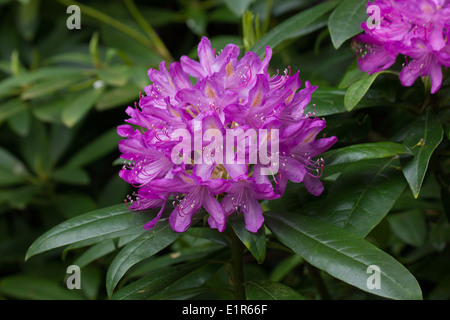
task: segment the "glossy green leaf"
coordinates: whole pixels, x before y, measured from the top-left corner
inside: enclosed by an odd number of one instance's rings
[[[180,266],[176,266],[159,269],[153,272],[148,276],[133,282],[114,293],[111,298],[113,300],[143,300],[157,293],[179,279],[200,267],[204,263],[194,263]]]
[[[251,50],[261,57],[265,52],[266,46],[270,46],[272,50],[279,44],[284,41],[293,38],[299,30],[306,27],[311,24],[338,5],[340,1],[326,1],[305,10],[285,20],[265,34],[253,47]]]
[[[172,294],[176,294],[182,290],[193,288],[197,288],[203,286],[207,280],[223,266],[221,263],[212,263],[208,261],[203,261],[203,265],[194,270],[188,274],[177,280],[159,292],[149,297],[154,300],[162,300],[166,299],[172,295]],[[216,259],[221,259],[223,255],[219,255]]]
[[[311,217],[289,213],[265,213],[266,225],[281,242],[303,258],[312,265],[323,270],[332,276],[370,293],[392,299],[422,299],[421,289],[416,279],[406,268],[388,254],[361,238],[348,231]],[[366,272],[371,265],[379,266],[380,272],[380,288],[368,286],[371,274]]]
[[[370,75],[367,74],[357,81],[348,87],[344,99],[344,104],[347,110],[350,111],[355,108],[367,92],[372,84],[375,80],[383,71],[381,71]]]
[[[353,233],[363,238],[383,219],[403,192],[406,186],[406,184],[398,167],[398,160],[392,159],[382,159],[354,163],[345,169],[333,185],[321,206],[317,217],[329,223],[348,230]]]
[[[378,142],[376,143],[369,143],[357,144],[331,150],[322,154],[321,156],[324,160],[326,166],[330,166],[340,164],[345,164],[352,163],[357,161],[391,157],[398,155],[411,154],[410,150],[402,144],[391,142]]]
[[[322,87],[313,92],[311,97],[311,101],[305,109],[305,113],[313,113],[319,117],[349,112],[348,111],[344,103],[346,91],[334,88],[322,88]],[[373,107],[382,104],[379,100],[371,98],[364,98],[358,105],[354,107],[355,110],[362,108]]]
[[[346,40],[363,31],[360,25],[367,19],[366,8],[367,2],[360,0],[343,0],[340,4],[331,14],[329,18],[328,25],[332,42],[335,48],[338,49]]]
[[[347,88],[354,83],[359,80],[363,77],[365,73],[358,68],[354,69],[352,69],[345,73],[344,77],[343,77],[338,86],[339,89],[343,89]]]
[[[394,234],[406,243],[414,246],[419,247],[425,242],[427,234],[427,228],[425,222],[425,218],[421,210],[415,209],[410,211],[389,215],[387,219],[392,230]]]
[[[432,111],[429,110],[414,122],[404,140],[403,144],[411,150],[413,154],[412,158],[404,158],[401,163],[404,176],[408,182],[411,190],[415,198],[419,197],[420,190],[427,171],[430,159],[434,151],[443,139],[443,129],[439,119]]]
[[[73,264],[78,266],[81,268],[102,257],[110,253],[115,251],[116,247],[113,239],[109,239],[101,242],[93,246],[87,250],[74,261]]]
[[[264,262],[266,254],[266,239],[264,227],[260,228],[257,233],[250,232],[246,228],[244,218],[242,215],[235,215],[229,218],[228,222],[229,221],[234,231],[243,244],[247,248],[257,261],[260,264]]]
[[[124,204],[121,204],[97,210],[72,218],[54,227],[35,240],[26,253],[26,260],[35,255],[52,249],[83,241],[89,241],[90,244],[126,234],[128,230],[136,230],[135,228],[143,227],[143,225],[154,217],[157,213],[148,211],[131,213]]]
[[[110,296],[112,295],[114,289],[119,281],[130,268],[139,262],[150,257],[165,248],[176,240],[181,234],[173,230],[167,221],[161,221],[153,228],[147,231],[137,238],[129,243],[119,252],[111,263],[107,272],[106,285],[107,291]]]
[[[248,300],[306,300],[300,293],[293,289],[281,283],[272,281],[247,281],[246,284],[246,295]]]

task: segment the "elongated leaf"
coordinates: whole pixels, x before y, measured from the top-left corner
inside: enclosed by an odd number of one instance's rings
[[[3,101],[1,105],[0,106],[0,124],[4,121],[10,118],[10,117],[22,112],[26,111],[26,104],[19,99],[12,99],[4,103]]]
[[[389,215],[387,219],[392,230],[399,238],[408,244],[419,247],[425,242],[426,236],[426,229],[425,218],[421,210],[416,209],[410,211]]]
[[[439,119],[433,112],[429,110],[418,119],[411,128],[404,140],[403,144],[411,150],[413,154],[412,158],[405,159],[401,162],[403,173],[406,179],[407,180],[415,198],[419,197],[420,190],[426,173],[428,168],[428,164],[434,151],[443,139],[443,129]]]
[[[97,210],[84,214],[68,220],[54,227],[35,240],[26,253],[26,260],[35,255],[52,249],[83,241],[89,241],[90,244],[126,234],[128,230],[141,226],[153,218],[157,213],[149,211],[131,213],[124,204],[120,204]]]
[[[371,75],[367,75],[362,77],[362,78],[351,85],[348,88],[344,98],[344,104],[347,110],[350,111],[358,104],[367,92],[372,84],[375,80],[379,74],[384,73],[381,71]]]
[[[422,299],[421,289],[417,281],[411,273],[397,261],[389,255],[371,244],[348,231],[313,218],[297,214],[287,213],[265,213],[266,225],[281,242],[302,257],[312,265],[327,272],[332,276],[370,293],[392,299]],[[371,274],[367,273],[368,269],[372,265],[379,266],[380,287],[368,286]]]
[[[80,93],[72,100],[66,105],[62,113],[62,120],[65,125],[69,127],[72,127],[82,119],[96,103],[100,96],[102,91],[101,89],[89,89]]]
[[[363,31],[360,24],[367,19],[366,7],[367,1],[361,0],[343,0],[339,6],[333,11],[329,18],[328,25],[332,42],[335,48],[338,49],[346,40]]]
[[[265,47],[269,46],[273,49],[279,44],[284,41],[290,39],[296,35],[301,29],[306,27],[328,12],[339,4],[339,1],[326,1],[311,8],[307,9],[284,21],[272,29],[255,44],[250,50],[260,56],[265,53]]]
[[[248,281],[246,284],[246,293],[247,299],[252,300],[306,300],[303,296],[295,290],[281,283],[272,281]]]
[[[390,157],[403,154],[412,154],[408,148],[402,144],[391,142],[379,142],[375,143],[364,143],[331,150],[322,154],[322,158],[324,159],[326,166],[348,163],[352,163],[357,161]]]
[[[111,296],[113,291],[117,284],[123,276],[132,266],[145,259],[150,257],[165,248],[177,239],[181,234],[173,230],[167,221],[161,221],[157,225],[126,245],[117,255],[111,263],[107,273],[106,286],[109,295]]]
[[[312,94],[311,101],[305,109],[305,113],[311,112],[320,117],[330,115],[344,113],[348,112],[347,108],[345,107],[344,100],[346,92],[345,90],[341,90],[334,88],[319,88]],[[373,107],[381,104],[380,100],[366,97],[364,100],[360,101],[360,103],[354,107],[355,110],[362,108]]]
[[[137,280],[114,293],[114,295],[110,298],[113,300],[143,300],[157,293],[179,279],[200,267],[204,263],[194,263],[181,266],[168,267],[166,268],[156,270],[150,275],[141,279]]]
[[[266,239],[264,229],[263,227],[259,229],[257,233],[249,232],[245,226],[245,222],[242,215],[235,215],[229,219],[229,221],[234,231],[238,237],[245,246],[260,264],[264,262],[266,254]]]
[[[357,235],[363,238],[383,219],[403,192],[406,186],[405,182],[400,171],[396,167],[399,163],[393,159],[383,159],[379,160],[366,161],[355,163],[346,168],[333,185],[328,195],[322,204],[317,217],[329,223],[348,230]]]
[[[76,259],[73,264],[78,266],[81,268],[98,259],[112,252],[116,249],[113,239],[109,239],[101,242],[95,245],[90,248]]]
[[[75,75],[80,75],[87,74],[88,71],[79,68],[59,67],[45,67],[32,72],[23,73],[18,76],[14,77],[10,77],[0,82],[0,98],[9,95],[13,89],[39,81],[46,79],[53,79],[58,78],[62,80],[70,76]]]
[[[52,178],[56,181],[75,185],[85,185],[89,184],[90,179],[88,174],[85,170],[77,168],[66,167],[57,170],[52,174]]]
[[[66,167],[80,167],[84,166],[118,148],[118,143],[121,138],[117,133],[116,127],[104,133],[87,145],[81,150],[73,156],[67,164]]]
[[[0,282],[0,293],[4,294],[17,299],[46,300],[83,300],[82,296],[79,292],[62,287],[58,282],[35,276],[19,274],[3,278]]]

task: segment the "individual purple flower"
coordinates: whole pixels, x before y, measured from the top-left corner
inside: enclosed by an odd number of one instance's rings
[[[431,93],[436,93],[440,88],[442,81],[442,67],[450,67],[450,46],[447,41],[450,30],[450,4],[448,0],[375,0],[368,3],[367,8],[372,5],[379,7],[380,17],[377,26],[369,25],[365,22],[361,24],[364,33],[355,37],[359,47],[357,51],[359,68],[370,74],[392,67],[399,55],[405,56],[400,75],[400,80],[403,86],[412,86],[418,77],[429,76],[431,83]]]
[[[169,223],[176,232],[184,232],[189,228],[196,214],[203,210],[207,213],[209,226],[221,232],[226,228],[227,218],[232,214],[243,214],[247,230],[257,232],[264,223],[263,211],[259,201],[277,199],[283,195],[288,180],[298,183],[303,181],[308,191],[317,196],[321,194],[323,187],[319,180],[322,164],[316,157],[337,142],[335,137],[316,139],[319,132],[325,128],[325,121],[304,112],[316,87],[306,81],[302,90],[298,72],[292,75],[289,68],[284,74],[268,75],[268,66],[273,52],[267,46],[265,58],[261,60],[254,52],[248,52],[239,60],[239,47],[229,43],[218,55],[212,48],[209,39],[203,37],[198,46],[198,62],[186,56],[166,67],[163,61],[159,66],[159,70],[150,69],[148,73],[151,84],[144,88],[145,93],[134,107],[127,107],[128,124],[118,126],[118,134],[124,138],[118,145],[125,163],[119,174],[121,178],[138,189],[127,201],[130,210],[160,209],[155,218],[145,225],[146,230],[154,227],[162,217],[164,211],[170,208]]]

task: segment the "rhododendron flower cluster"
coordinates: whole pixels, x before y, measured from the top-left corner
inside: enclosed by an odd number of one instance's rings
[[[176,232],[183,232],[188,229],[192,222],[193,215],[204,209],[208,214],[209,227],[224,231],[228,216],[234,212],[244,215],[246,227],[250,232],[257,232],[264,222],[260,200],[277,199],[283,195],[288,181],[298,183],[302,182],[310,193],[317,196],[324,190],[320,179],[323,163],[317,156],[332,146],[336,141],[335,137],[315,139],[320,131],[325,128],[325,121],[304,112],[313,92],[316,88],[306,81],[302,90],[298,72],[292,75],[287,71],[270,77],[267,71],[272,52],[267,46],[265,58],[261,60],[254,52],[248,52],[240,59],[237,45],[229,44],[217,56],[208,38],[203,37],[198,47],[198,62],[186,56],[168,66],[163,61],[159,66],[159,70],[150,69],[148,75],[151,82],[135,106],[126,108],[128,124],[118,126],[118,134],[125,138],[118,145],[125,163],[119,176],[138,189],[127,202],[131,210],[141,210],[149,208],[161,208],[156,217],[145,225],[146,229],[153,228],[166,209],[170,209],[169,223]]]
[[[358,49],[358,61],[360,69],[371,74],[389,68],[400,54],[405,56],[399,77],[403,86],[412,86],[418,77],[429,76],[431,81],[431,93],[436,93],[440,88],[443,76],[441,66],[450,67],[450,46],[448,42],[450,22],[450,5],[448,0],[375,0],[366,6],[377,6],[380,14],[377,27],[363,22],[361,26],[366,33],[356,36],[356,41],[366,44]]]

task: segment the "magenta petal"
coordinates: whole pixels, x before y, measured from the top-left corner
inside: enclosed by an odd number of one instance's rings
[[[210,215],[209,219],[208,220],[211,227],[218,229],[219,232],[223,232],[225,230],[226,224],[226,220],[224,210],[215,197],[208,193],[204,195],[204,206],[206,210]]]
[[[434,59],[430,64],[430,71],[431,89],[431,93],[433,94],[437,92],[440,88],[442,83],[443,76],[442,72],[442,68]]]
[[[262,214],[263,211],[258,201],[252,197],[247,197],[246,200],[246,207],[244,210],[244,218],[247,230],[255,233],[260,229],[263,224],[264,220],[264,218]]]
[[[315,177],[311,177],[309,174],[305,175],[305,176],[303,181],[306,188],[312,195],[317,196],[318,196],[323,192],[324,188],[322,183],[319,179]]]

